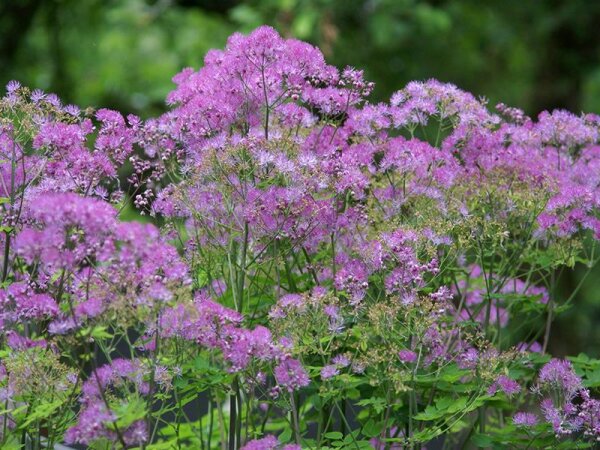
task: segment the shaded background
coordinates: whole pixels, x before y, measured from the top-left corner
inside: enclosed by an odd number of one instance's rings
[[[199,68],[207,50],[214,47],[222,48],[233,31],[247,32],[261,24],[271,24],[283,34],[312,42],[321,48],[329,62],[340,67],[349,65],[364,69],[368,79],[377,83],[372,101],[382,100],[411,80],[433,78],[453,83],[489,100],[491,105],[501,102],[520,107],[533,116],[545,109],[566,108],[577,113],[582,111],[600,113],[600,1],[585,0],[250,0],[0,0],[0,86],[14,78],[31,87],[57,93],[66,102],[83,106],[108,107],[146,117],[165,111],[164,98],[172,88],[171,77],[185,66]],[[561,316],[553,329],[551,352],[557,355],[574,354],[583,351],[600,358],[600,268],[596,268],[586,279],[571,308]],[[576,273],[561,277],[559,296],[568,297],[584,274],[580,267]]]

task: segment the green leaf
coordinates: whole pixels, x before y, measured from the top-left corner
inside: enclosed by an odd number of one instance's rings
[[[10,435],[7,441],[3,442],[2,443],[2,449],[5,450],[21,450],[22,448],[21,444],[16,436],[12,435]]]
[[[197,273],[197,284],[200,289],[208,284],[208,276],[207,272],[203,269],[199,269]]]
[[[452,364],[447,367],[442,371],[441,376],[441,380],[446,381],[451,383],[455,382],[459,380],[469,372],[459,368],[456,364]]]
[[[279,440],[284,443],[286,443],[290,441],[292,435],[292,431],[290,427],[287,427],[281,434],[279,437]]]
[[[100,438],[102,439],[95,440],[94,442],[90,443],[89,448],[91,450],[105,450],[111,448],[112,444],[109,440],[105,438]]]
[[[95,326],[91,331],[90,336],[97,340],[108,339],[112,339],[113,335],[107,331],[107,327],[105,326]]]
[[[384,398],[378,397],[372,397],[365,399],[361,400],[356,404],[359,406],[371,406],[375,412],[380,413],[383,411],[387,404],[386,400]]]
[[[584,377],[583,383],[585,387],[590,388],[600,387],[600,369],[597,370],[593,371],[586,371]]]
[[[26,429],[29,425],[36,421],[48,418],[59,408],[64,404],[64,399],[58,399],[53,402],[47,403],[42,403],[36,406],[33,410],[28,413],[25,421],[20,424],[21,429]]]
[[[415,420],[421,420],[428,421],[440,419],[446,415],[450,415],[460,410],[464,410],[467,405],[468,401],[467,397],[460,397],[456,399],[449,397],[443,397],[436,402],[435,406],[431,405],[427,407],[424,411],[415,416]]]
[[[435,438],[441,434],[442,430],[440,427],[427,427],[422,430],[414,434],[412,438],[418,442],[427,442]]]
[[[328,439],[335,440],[339,440],[343,438],[343,434],[341,432],[333,431],[334,432],[329,432],[324,434],[324,437]]]
[[[123,402],[115,408],[113,410],[117,416],[116,425],[121,429],[127,428],[135,422],[146,417],[147,410],[145,401],[139,397],[131,397],[128,402]]]
[[[380,422],[376,422],[372,419],[368,419],[370,420],[363,426],[363,430],[362,431],[364,436],[370,437],[374,437],[380,435],[384,427],[384,423]]]
[[[201,355],[199,355],[194,359],[193,364],[194,362],[194,368],[198,370],[206,370],[210,368],[209,360],[205,358]]]
[[[482,448],[486,448],[491,447],[494,442],[494,439],[490,436],[481,434],[477,434],[473,436],[472,436],[470,440],[476,447]]]

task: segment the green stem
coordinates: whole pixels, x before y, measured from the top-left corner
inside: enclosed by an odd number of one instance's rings
[[[290,398],[292,418],[292,425],[296,444],[300,445],[301,441],[300,435],[299,422],[298,411],[295,402],[294,393],[290,393]]]
[[[237,433],[237,397],[239,389],[237,375],[232,384],[232,394],[230,394],[230,406],[229,429],[229,443],[228,450],[238,450],[239,442],[236,443]]]

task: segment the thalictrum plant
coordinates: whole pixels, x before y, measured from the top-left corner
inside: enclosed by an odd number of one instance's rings
[[[108,110],[91,111],[63,105],[56,96],[10,83],[0,103],[0,165],[2,284],[0,292],[0,440],[2,448],[45,448],[61,442],[94,448],[193,449],[296,449],[300,448],[415,449],[431,445],[447,448],[592,448],[600,439],[600,362],[581,355],[558,360],[548,353],[553,319],[572,304],[576,291],[566,299],[556,293],[557,274],[578,264],[593,268],[600,236],[600,117],[553,110],[532,119],[516,108],[500,105],[495,108],[456,87],[433,80],[411,82],[385,103],[368,103],[373,86],[358,69],[330,67],[318,49],[262,26],[248,35],[233,34],[224,50],[209,51],[201,70],[186,69],[175,76],[166,114],[145,121]],[[133,207],[151,218],[151,224],[123,220]]]

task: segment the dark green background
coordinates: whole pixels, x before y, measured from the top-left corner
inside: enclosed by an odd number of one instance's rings
[[[329,62],[341,67],[351,65],[365,70],[367,78],[377,84],[372,100],[383,100],[410,80],[433,78],[451,82],[489,100],[492,106],[501,101],[535,115],[545,109],[566,108],[576,112],[600,112],[600,2],[591,0],[456,0],[449,1],[385,0],[258,0],[244,2],[232,0],[0,0],[0,84],[16,78],[26,85],[57,93],[67,102],[85,106],[106,106],[147,117],[164,111],[164,97],[172,87],[171,77],[185,66],[200,67],[206,50],[224,45],[228,35],[235,31],[248,31],[261,24],[273,24],[282,34],[310,41],[321,48]],[[600,357],[600,270],[588,277],[571,310],[564,314],[553,331],[552,349],[555,354],[585,352]],[[561,278],[561,296],[568,296],[583,272],[579,272]]]

